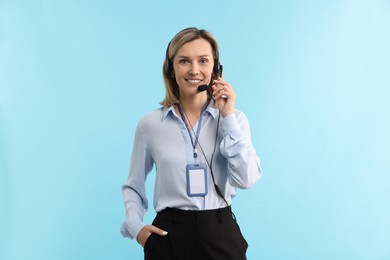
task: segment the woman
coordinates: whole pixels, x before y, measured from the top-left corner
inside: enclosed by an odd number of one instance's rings
[[[236,95],[231,85],[221,77],[222,67],[219,62],[218,46],[216,40],[209,32],[195,28],[188,28],[179,32],[168,45],[163,68],[163,73],[167,97],[161,102],[162,107],[143,117],[138,124],[135,135],[128,179],[122,188],[127,216],[121,230],[123,236],[136,239],[144,249],[145,259],[230,259],[235,260],[244,259],[248,245],[241,233],[230,206],[232,198],[236,195],[237,189],[248,189],[261,177],[260,161],[252,145],[248,120],[243,113],[235,109]],[[143,217],[148,207],[148,202],[145,189],[145,179],[155,165],[156,175],[154,193],[154,205],[157,215],[152,225],[143,224]]]

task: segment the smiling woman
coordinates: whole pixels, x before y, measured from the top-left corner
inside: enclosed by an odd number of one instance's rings
[[[235,108],[236,95],[231,85],[220,77],[220,68],[217,41],[209,32],[195,28],[187,28],[178,33],[169,44],[163,70],[167,97],[160,103],[164,106],[143,117],[137,126],[128,179],[122,188],[124,197],[127,218],[121,230],[123,236],[136,239],[144,249],[146,259],[241,259],[245,259],[248,245],[241,232],[231,208],[232,198],[236,196],[238,189],[246,189],[255,184],[261,176],[260,161],[251,142],[249,123],[245,115]],[[145,224],[143,220],[148,204],[145,188],[145,179],[154,166],[156,167],[154,205],[157,215],[151,225]],[[198,87],[205,84],[210,86],[207,91],[198,91]]]

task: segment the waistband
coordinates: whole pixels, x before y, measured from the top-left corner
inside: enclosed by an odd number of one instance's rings
[[[235,221],[235,218],[230,206],[224,208],[209,210],[191,211],[193,210],[183,210],[172,208],[168,208],[162,211],[157,213],[156,219],[160,219],[170,221],[174,223],[189,224],[197,225],[213,223],[220,223],[224,222]]]

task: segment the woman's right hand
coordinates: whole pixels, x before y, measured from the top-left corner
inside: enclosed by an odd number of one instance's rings
[[[144,247],[147,240],[152,233],[154,233],[161,236],[165,236],[169,233],[152,225],[145,225],[140,231],[136,238],[138,243],[143,247]]]

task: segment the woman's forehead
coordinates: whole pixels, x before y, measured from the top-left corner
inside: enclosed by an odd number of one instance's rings
[[[181,56],[190,57],[199,57],[212,56],[212,48],[210,44],[207,40],[203,39],[196,39],[196,40],[189,42],[185,43],[184,45],[180,47],[176,55],[177,57]]]

